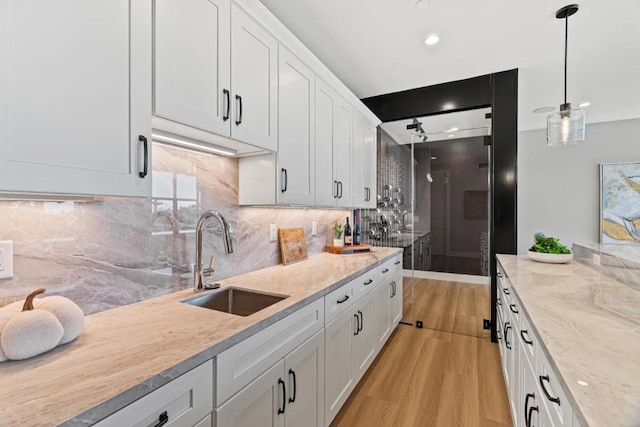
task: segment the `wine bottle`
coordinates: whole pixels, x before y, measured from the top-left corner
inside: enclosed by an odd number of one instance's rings
[[[353,241],[354,245],[359,245],[361,244],[361,240],[360,225],[357,216],[354,216],[354,224],[353,237]]]
[[[345,245],[351,245],[352,243],[352,232],[351,227],[349,223],[349,217],[346,217],[346,224],[344,230],[344,241]]]

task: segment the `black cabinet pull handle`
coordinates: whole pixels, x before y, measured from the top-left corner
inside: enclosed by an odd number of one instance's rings
[[[147,138],[143,135],[139,135],[138,141],[143,143],[143,169],[140,173],[139,171],[139,176],[140,178],[144,178],[147,176],[148,172],[148,143]]]
[[[552,402],[558,404],[556,405],[560,405],[560,398],[558,397],[552,397],[546,387],[546,386],[544,382],[550,383],[550,379],[548,375],[543,375],[545,376],[539,376],[539,382],[544,393],[547,399]]]
[[[514,314],[518,314],[519,312],[520,311],[516,310],[516,305],[514,304],[510,304],[510,309]]]
[[[527,422],[526,427],[531,427],[531,425],[530,425],[533,412],[534,411],[539,412],[538,406],[533,407],[533,406],[529,408],[528,414],[526,414],[526,420]]]
[[[345,296],[341,299],[337,300],[337,303],[340,304],[341,304],[345,302],[349,299],[349,295],[343,295]]]
[[[499,330],[497,330],[496,333],[497,340],[500,341],[501,339],[501,331]]]
[[[338,198],[342,198],[343,196],[343,183],[340,181],[338,181],[339,187],[339,194]]]
[[[505,344],[507,348],[507,349],[511,350],[512,349],[511,344],[508,340],[508,331],[511,329],[510,322],[506,322],[505,325],[504,330],[504,334]]]
[[[393,264],[398,265],[400,264],[400,263],[399,259],[398,261],[397,261]]]
[[[370,285],[370,284],[374,282],[372,281],[374,280],[370,279],[362,284],[364,284],[364,286]]]
[[[288,374],[293,377],[293,392],[291,397],[289,397],[288,402],[290,403],[294,403],[296,399],[297,391],[297,381],[295,372],[291,369],[289,369]]]
[[[354,313],[354,317],[356,322],[356,328],[354,332],[354,335],[358,335],[361,329],[360,328],[360,319],[358,315]]]
[[[153,427],[160,427],[164,425],[169,421],[169,417],[167,411],[163,411],[159,416],[158,421]]]
[[[386,268],[383,270],[382,271],[383,274],[389,272],[389,269]]]
[[[529,406],[529,399],[534,398],[535,400],[535,395],[530,393],[526,395],[524,405],[524,406],[525,425],[528,427],[529,427],[529,419],[528,414]]]
[[[504,294],[509,295],[510,295],[510,291],[506,288],[503,288],[503,290]]]
[[[287,191],[288,183],[288,174],[286,169],[282,167],[281,172],[283,180],[283,184],[281,187],[281,192],[283,193]]]
[[[497,304],[501,306],[502,304],[501,300],[498,296],[497,298]]]
[[[520,333],[522,338],[525,343],[529,345],[533,345],[533,341],[527,338],[528,336],[528,331],[526,330],[521,330]]]
[[[502,275],[500,271],[498,271],[497,270],[496,275],[498,278],[502,278]]]
[[[283,414],[285,413],[286,405],[286,386],[284,381],[280,378],[278,380],[278,384],[281,386],[283,398],[282,401],[282,406],[278,409],[277,413],[278,415]]]
[[[359,310],[358,309],[359,323],[359,328],[358,332],[362,331],[363,329],[364,322],[363,317],[363,313]]]
[[[369,189],[366,187],[364,187],[364,202],[369,201],[369,194],[368,196]]]
[[[223,121],[225,121],[229,120],[230,116],[230,94],[229,90],[225,89],[223,89],[223,95],[226,99],[226,113],[223,114]]]
[[[338,198],[338,193],[339,195],[338,188],[338,181],[336,180],[334,180],[335,189],[334,194],[334,198]]]
[[[240,125],[242,122],[243,109],[242,98],[240,95],[236,95],[235,98],[236,99],[239,110],[238,113],[238,117],[235,122],[236,125]]]

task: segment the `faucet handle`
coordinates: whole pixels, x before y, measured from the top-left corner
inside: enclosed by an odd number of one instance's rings
[[[209,277],[213,275],[215,271],[214,267],[215,261],[215,257],[213,256],[211,256],[209,267],[202,270],[202,273],[203,277]]]

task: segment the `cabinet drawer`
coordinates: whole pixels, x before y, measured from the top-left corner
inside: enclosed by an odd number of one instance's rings
[[[377,269],[375,268],[366,272],[354,280],[354,295],[356,300],[374,289],[378,283],[377,280]]]
[[[355,291],[356,287],[360,284],[360,279],[356,278],[341,287],[326,295],[324,299],[325,309],[325,324],[330,322],[341,314],[355,302],[357,295]]]
[[[540,391],[541,400],[546,408],[553,426],[556,427],[571,427],[573,414],[571,406],[556,375],[552,370],[550,365],[542,349],[538,345],[536,364],[536,376],[535,380]]]
[[[112,427],[129,426],[144,427],[155,425],[163,420],[168,419],[164,426],[169,427],[193,426],[203,420],[213,409],[213,389],[212,385],[213,371],[213,361],[208,361],[138,400],[128,406],[96,424],[97,427]]]
[[[324,327],[324,301],[320,299],[305,307],[219,354],[215,359],[216,385],[215,408],[219,406],[298,346],[318,331]]]
[[[384,262],[384,263],[377,267],[378,272],[377,274],[379,279],[384,282],[388,281],[392,277],[394,272],[402,268],[402,255],[400,254],[391,259]]]

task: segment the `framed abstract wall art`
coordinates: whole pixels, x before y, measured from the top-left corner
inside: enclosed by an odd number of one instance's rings
[[[640,245],[640,163],[612,163],[612,164],[600,164],[600,243],[605,244],[619,244]]]

